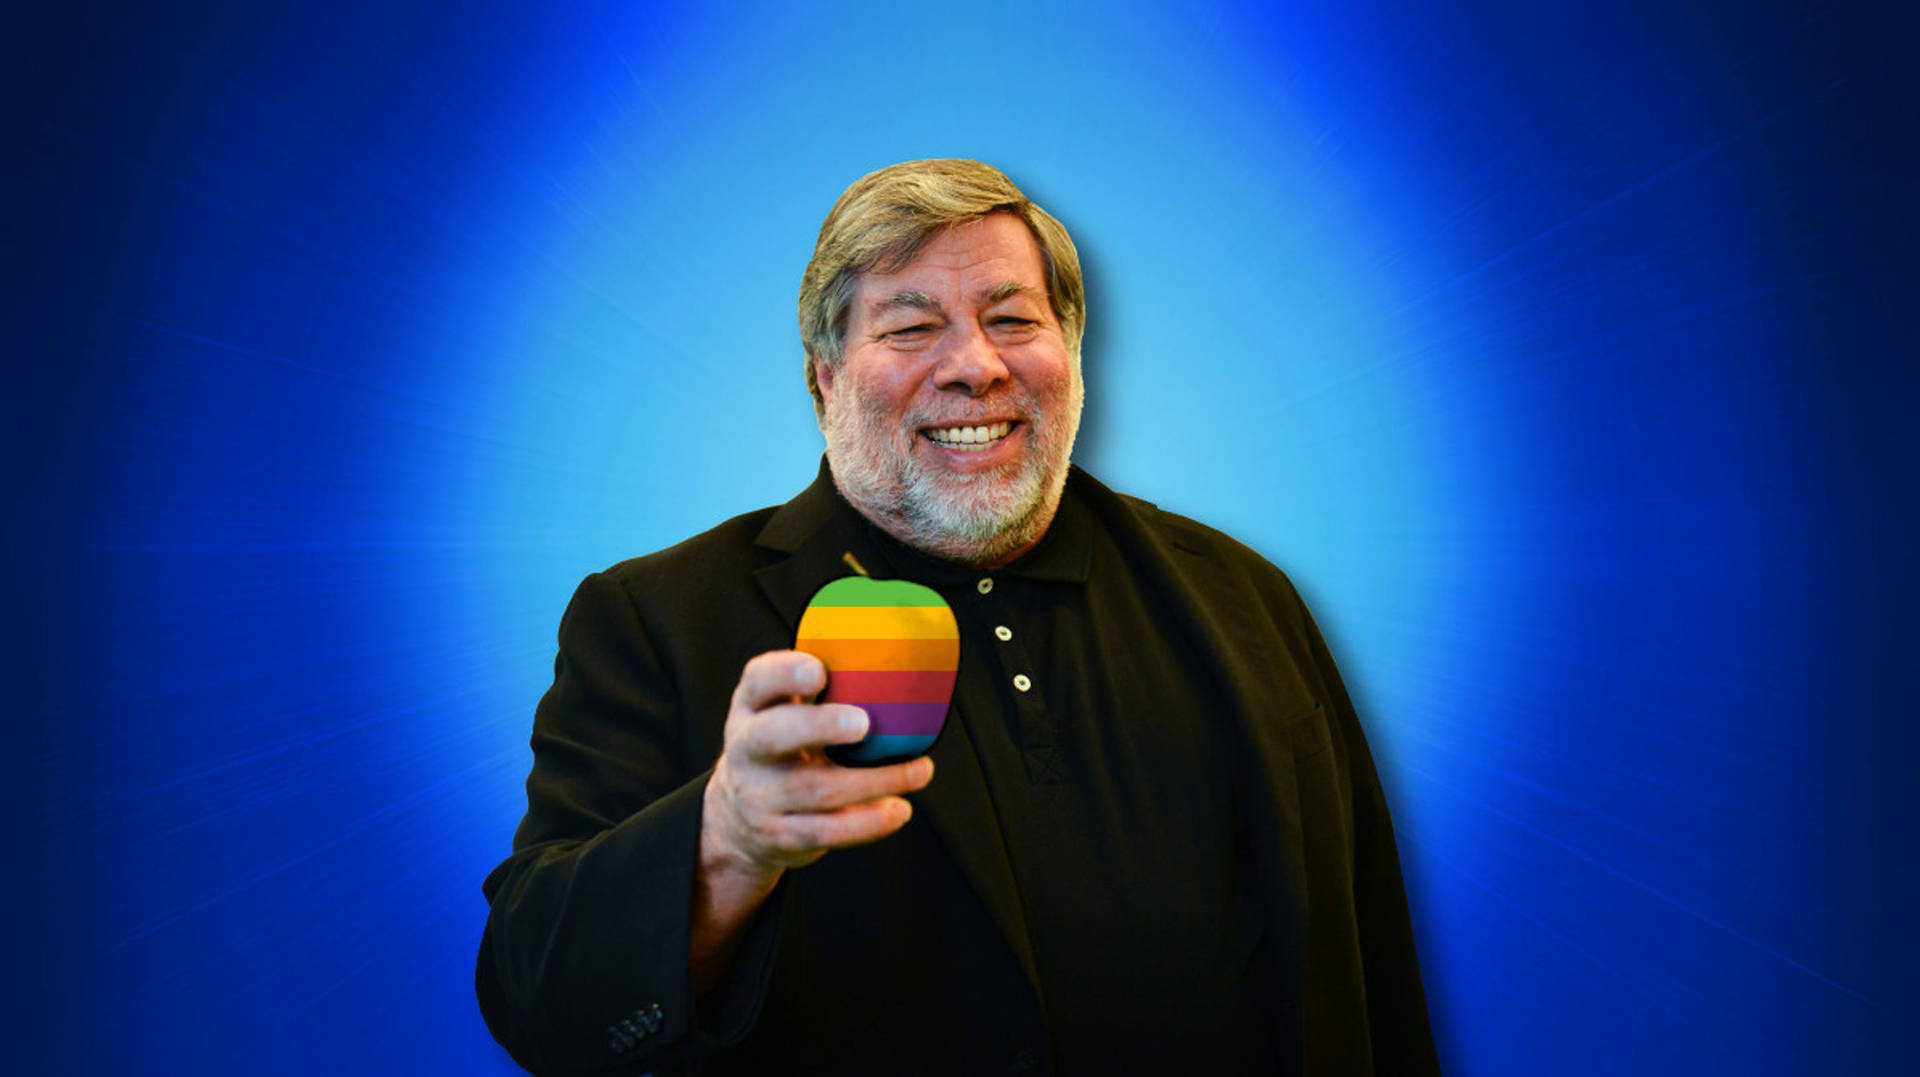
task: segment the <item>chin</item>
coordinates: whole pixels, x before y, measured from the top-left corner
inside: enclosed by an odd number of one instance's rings
[[[872,417],[828,407],[823,426],[833,478],[843,497],[871,521],[904,544],[942,559],[975,566],[996,566],[1039,539],[1053,520],[1064,489],[1075,425],[1069,428],[1063,443],[1043,438],[1027,456],[990,471],[957,473],[933,467],[916,456],[913,429],[893,430]],[[1076,394],[1072,413],[1077,420],[1079,399]]]
[[[1064,485],[1065,467],[1053,475],[1043,474],[1038,466],[1027,464],[1012,476],[967,476],[959,480],[921,475],[921,482],[909,482],[897,517],[908,534],[895,534],[906,543],[949,560],[976,566],[990,565],[1033,543],[1043,534],[1056,512]]]

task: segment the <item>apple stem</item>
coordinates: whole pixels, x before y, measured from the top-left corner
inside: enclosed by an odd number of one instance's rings
[[[843,552],[842,559],[853,571],[864,577],[870,575],[851,551]]]

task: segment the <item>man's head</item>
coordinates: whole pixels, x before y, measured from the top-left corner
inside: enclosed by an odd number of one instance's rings
[[[1037,542],[1057,511],[1084,395],[1078,354],[1086,316],[1077,254],[1064,229],[993,168],[973,161],[941,160],[903,163],[868,175],[847,189],[824,224],[800,291],[800,319],[810,385],[839,490],[868,518],[906,543],[948,559],[981,565],[1002,564]]]

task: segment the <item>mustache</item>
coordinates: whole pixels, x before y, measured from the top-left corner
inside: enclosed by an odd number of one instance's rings
[[[1012,416],[1022,421],[1029,421],[1042,417],[1044,413],[1037,400],[1025,394],[1004,394],[1000,396],[973,401],[965,412],[956,414],[937,414],[926,410],[907,413],[902,420],[903,429],[911,430],[921,427],[963,425],[973,424],[992,417],[1001,418]]]

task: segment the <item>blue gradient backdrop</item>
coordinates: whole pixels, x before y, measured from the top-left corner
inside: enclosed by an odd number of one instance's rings
[[[1368,722],[1397,819],[1443,1056],[1453,1074],[1894,1073],[1897,1024],[1913,1014],[1911,538],[1913,358],[1912,99],[1890,20],[1815,4],[1371,6],[922,7],[785,5],[751,14],[626,6],[353,3],[75,8],[27,17],[10,44],[7,242],[11,684],[7,941],[16,991],[0,1053],[14,1073],[508,1073],[471,1000],[482,875],[507,853],[559,613],[580,575],[796,492],[821,448],[800,381],[793,298],[818,220],[850,179],[901,158],[964,155],[995,161],[1075,231],[1090,271],[1089,420],[1076,458],[1108,482],[1229,530],[1292,572],[1321,617]]]

